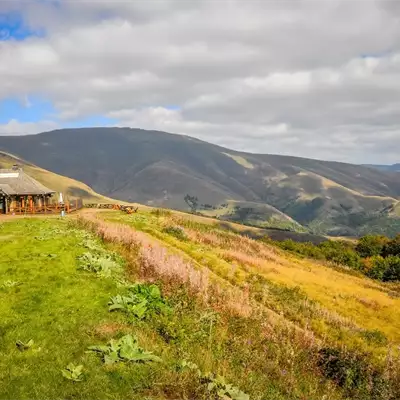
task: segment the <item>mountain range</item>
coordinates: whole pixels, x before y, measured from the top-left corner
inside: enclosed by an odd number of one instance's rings
[[[395,163],[397,164],[387,165],[381,165],[367,164],[366,166],[370,167],[375,168],[386,171],[400,172],[400,163]]]
[[[195,209],[203,214],[254,225],[287,227],[297,230],[308,230],[315,233],[342,236],[354,236],[372,232],[394,235],[400,231],[400,173],[367,166],[286,156],[239,152],[205,142],[191,137],[163,132],[126,128],[83,128],[79,129],[65,129],[33,135],[21,136],[0,136],[0,150],[10,153],[44,169],[79,181],[104,196],[124,201],[141,203],[154,206],[188,210],[186,194],[197,200]],[[84,189],[81,194],[85,197]]]

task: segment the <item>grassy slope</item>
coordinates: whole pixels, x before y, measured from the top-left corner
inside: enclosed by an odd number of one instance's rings
[[[95,192],[88,186],[76,180],[51,172],[27,162],[15,156],[2,152],[0,152],[0,168],[10,168],[15,164],[22,166],[25,172],[32,177],[47,187],[57,192],[62,192],[66,199],[82,198],[86,202],[115,202],[115,200],[104,197]]]
[[[85,246],[86,235],[59,219],[34,219],[9,221],[0,225],[0,238],[2,249],[0,256],[0,292],[10,300],[0,304],[0,380],[6,383],[0,386],[0,398],[39,399],[91,398],[138,399],[212,398],[205,385],[194,375],[176,368],[183,359],[195,362],[203,372],[209,371],[220,375],[256,399],[319,399],[370,398],[361,382],[354,388],[340,388],[326,378],[316,364],[318,349],[322,347],[346,348],[360,353],[366,351],[371,353],[370,365],[389,365],[385,359],[389,346],[396,348],[400,343],[400,299],[392,296],[396,288],[383,285],[290,255],[262,242],[258,242],[219,228],[209,219],[182,214],[141,209],[139,214],[129,216],[120,212],[103,212],[99,217],[115,222],[117,226],[105,225],[110,238],[128,243],[128,248],[116,243],[107,245],[127,258],[125,278],[134,281],[138,279],[156,281],[166,295],[173,312],[166,318],[158,317],[132,323],[124,314],[107,312],[107,302],[110,296],[127,291],[113,279],[103,278],[77,269],[76,256],[88,250]],[[127,333],[137,334],[141,346],[163,358],[162,364],[119,364],[105,368],[98,358],[85,352],[88,345],[101,344]],[[168,276],[168,267],[187,276],[188,267],[194,271],[209,271],[206,284],[196,296],[188,293],[188,288]],[[84,365],[85,378],[83,382],[72,383],[63,379],[59,371],[70,362]],[[252,298],[249,304],[245,296],[230,309],[229,296],[221,302],[234,289]],[[15,340],[28,341],[31,337],[35,342],[33,348],[21,353],[15,347]],[[390,371],[392,390],[398,390],[399,377]],[[8,280],[22,282],[18,287],[1,287]],[[164,229],[181,227],[183,236]],[[212,291],[212,282],[217,282],[222,291]],[[200,302],[205,289],[209,303]],[[386,386],[379,388],[384,399]],[[191,272],[192,284],[198,281]],[[95,212],[87,211],[86,220]],[[246,303],[252,306],[249,314]],[[143,261],[145,253],[151,257]]]
[[[184,332],[180,340],[165,340],[157,331],[159,320],[130,324],[122,314],[107,312],[108,297],[124,290],[112,279],[100,278],[77,269],[76,257],[87,250],[83,245],[83,234],[66,226],[66,221],[30,219],[3,223],[0,232],[2,251],[0,255],[1,293],[9,298],[9,302],[2,302],[0,306],[1,323],[0,362],[0,398],[36,399],[95,398],[132,399],[211,398],[195,375],[177,371],[177,366],[185,358],[195,362],[204,370],[219,373],[251,393],[265,396],[272,399],[300,398],[302,393],[313,393],[319,397],[329,392],[332,399],[340,398],[338,392],[303,368],[300,362],[294,369],[298,379],[303,380],[302,387],[295,388],[286,375],[279,376],[280,369],[287,368],[287,351],[277,352],[272,348],[269,357],[262,353],[249,358],[254,349],[243,352],[243,340],[259,340],[259,323],[250,326],[250,321],[236,317],[222,316],[221,322],[212,324],[214,313],[209,309],[195,304],[185,291],[174,290],[168,299],[175,313],[169,317],[166,327],[174,332]],[[85,352],[90,345],[104,344],[111,338],[117,338],[129,333],[136,335],[142,347],[152,351],[165,361],[160,364],[118,364],[105,368],[98,357]],[[84,381],[77,383],[66,381],[60,371],[70,363],[84,365]],[[33,347],[23,352],[18,351],[14,343],[19,339],[25,342],[34,339]],[[14,287],[4,287],[8,280],[21,283]],[[271,362],[278,357],[268,369],[263,363],[271,357]],[[305,351],[298,350],[295,357],[305,357]],[[133,279],[131,269],[128,276]],[[252,370],[250,381],[248,371]]]
[[[389,288],[363,277],[353,276],[309,260],[303,260],[282,252],[268,245],[252,241],[254,248],[246,244],[247,240],[230,232],[219,230],[217,225],[204,224],[191,217],[174,214],[158,217],[151,213],[128,216],[109,213],[108,218],[113,221],[128,224],[151,235],[176,250],[207,267],[218,275],[237,284],[249,283],[252,274],[257,274],[268,281],[290,287],[299,287],[308,297],[310,301],[315,301],[328,310],[352,321],[360,328],[368,330],[380,329],[395,343],[400,344],[400,298],[391,298]],[[162,231],[165,226],[180,226],[192,240],[182,241]],[[362,342],[362,338],[351,331],[343,334],[349,341]],[[321,330],[318,334],[324,334],[329,325],[329,321],[320,322]],[[234,276],[232,276],[232,265],[234,265]],[[316,324],[316,331],[320,330]]]

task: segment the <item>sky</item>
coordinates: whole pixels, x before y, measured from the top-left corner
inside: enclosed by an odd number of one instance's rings
[[[64,127],[117,126],[160,130],[188,135],[238,150],[262,153],[282,154],[347,162],[388,164],[400,162],[400,1],[372,0],[144,0],[140,1],[98,0],[0,0],[0,135],[32,134]]]

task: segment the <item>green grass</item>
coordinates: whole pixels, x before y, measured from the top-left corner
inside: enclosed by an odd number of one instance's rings
[[[109,279],[99,279],[94,275],[78,271],[75,258],[85,250],[82,244],[82,237],[79,232],[69,229],[64,221],[19,220],[1,225],[0,236],[6,237],[1,243],[0,264],[1,283],[7,280],[19,282],[18,286],[0,289],[3,300],[0,304],[0,379],[3,383],[0,388],[0,399],[21,399],[36,398],[45,399],[68,398],[108,398],[117,390],[122,394],[129,395],[135,376],[125,372],[123,380],[112,372],[98,367],[98,360],[84,353],[87,347],[100,339],[98,335],[103,325],[118,321],[117,316],[110,318],[106,305],[110,295],[117,291],[115,283]],[[64,380],[60,371],[71,362],[84,365],[85,381],[78,385]],[[15,344],[16,340],[28,341],[30,338],[35,342],[32,348],[20,353]]]
[[[178,280],[166,279],[144,272],[140,245],[100,242],[86,224],[74,224],[58,219],[44,219],[16,220],[0,224],[0,294],[3,300],[0,305],[0,399],[210,399],[219,400],[272,399],[327,399],[364,398],[370,394],[365,385],[375,367],[362,354],[329,347],[334,344],[295,330],[293,323],[301,325],[310,313],[318,311],[307,297],[307,286],[305,291],[256,275],[251,265],[238,265],[238,275],[229,275],[226,268],[233,263],[221,253],[227,245],[248,255],[248,263],[252,262],[250,254],[265,245],[225,231],[216,231],[214,226],[186,220],[173,214],[156,215],[149,213],[130,216],[109,212],[102,215],[128,224],[154,237],[171,252],[195,263],[197,269],[207,265],[220,279],[239,284],[246,278],[253,294],[260,297],[259,305],[250,315],[239,315],[213,302],[213,291],[207,303]],[[140,363],[134,362],[117,350],[116,362],[110,365],[104,363],[104,355],[87,353],[88,347],[122,343],[127,334],[138,340],[135,352],[149,352],[163,361]],[[380,347],[386,345],[387,338],[378,330],[362,330],[360,339]],[[336,380],[349,371],[358,377],[349,384],[336,385]],[[335,370],[321,354],[338,356],[341,363]],[[65,378],[81,364],[83,376],[75,375],[77,382]],[[17,340],[27,344],[32,339],[34,344],[21,352],[16,345]],[[200,244],[193,239],[194,232],[212,242]],[[147,280],[159,288],[145,284],[139,287],[131,284]],[[294,270],[292,266],[281,264],[282,272]],[[109,307],[111,298],[123,307]],[[147,311],[142,313],[137,310],[144,307]],[[319,353],[321,345],[326,353]],[[323,318],[329,322],[328,313]],[[374,382],[374,388],[382,388]]]
[[[178,372],[178,366],[186,357],[195,362],[204,371],[224,372],[227,377],[236,381],[240,372],[244,381],[245,377],[239,361],[229,360],[239,365],[238,369],[233,368],[226,374],[223,358],[218,366],[220,356],[228,350],[217,347],[204,351],[213,340],[212,336],[219,330],[227,334],[223,326],[210,326],[210,312],[197,307],[184,290],[168,300],[175,312],[167,318],[160,316],[144,323],[139,321],[133,323],[121,313],[109,313],[107,304],[111,296],[122,293],[127,290],[117,285],[115,278],[106,278],[78,269],[77,258],[88,251],[86,233],[72,228],[64,221],[54,220],[22,220],[6,223],[1,226],[2,250],[0,255],[1,293],[5,300],[0,303],[1,326],[0,359],[1,399],[35,399],[144,398],[168,398],[172,396],[198,396],[204,399],[208,396],[200,382],[188,372]],[[160,364],[118,364],[105,368],[99,357],[85,352],[92,345],[105,345],[110,338],[120,337],[124,333],[131,333],[137,336],[142,347],[162,357],[164,362]],[[274,383],[266,381],[260,371],[256,378],[255,390],[271,392],[278,399],[282,399],[284,390]],[[62,372],[70,363],[83,366],[83,382],[73,382],[64,378]],[[25,343],[32,339],[32,347],[22,352],[15,346],[18,339]],[[90,247],[94,244],[101,247],[92,237]]]

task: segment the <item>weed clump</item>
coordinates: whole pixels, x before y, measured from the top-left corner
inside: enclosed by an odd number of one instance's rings
[[[122,270],[121,266],[113,259],[112,255],[106,254],[99,254],[87,252],[78,257],[80,268],[86,271],[95,273],[99,276],[104,277],[110,277],[116,273],[120,273]]]
[[[188,240],[188,238],[186,234],[182,228],[175,226],[168,226],[164,228],[163,228],[162,232],[166,233],[172,236],[173,236],[179,240],[184,241]]]
[[[226,382],[224,377],[222,376],[211,373],[203,373],[198,366],[194,363],[183,360],[180,365],[180,368],[182,371],[189,370],[193,372],[199,378],[200,382],[205,388],[208,395],[206,398],[216,400],[248,400],[250,399],[249,395],[245,393],[238,388]]]
[[[168,217],[172,215],[172,212],[168,210],[159,208],[157,209],[153,209],[151,212],[151,214],[157,217]]]
[[[90,346],[88,350],[90,352],[94,352],[100,354],[104,363],[108,365],[120,362],[137,362],[141,363],[152,362],[161,362],[162,360],[151,352],[146,351],[139,346],[137,338],[131,335],[127,335],[117,340],[112,339],[106,346]]]
[[[111,298],[109,302],[109,311],[121,310],[139,320],[148,318],[152,316],[170,313],[171,311],[164,298],[163,298],[159,289],[156,285],[138,284],[129,287],[128,295],[118,295]]]
[[[61,371],[63,376],[63,377],[74,382],[79,382],[83,380],[83,365],[75,365],[71,362],[66,368]]]

